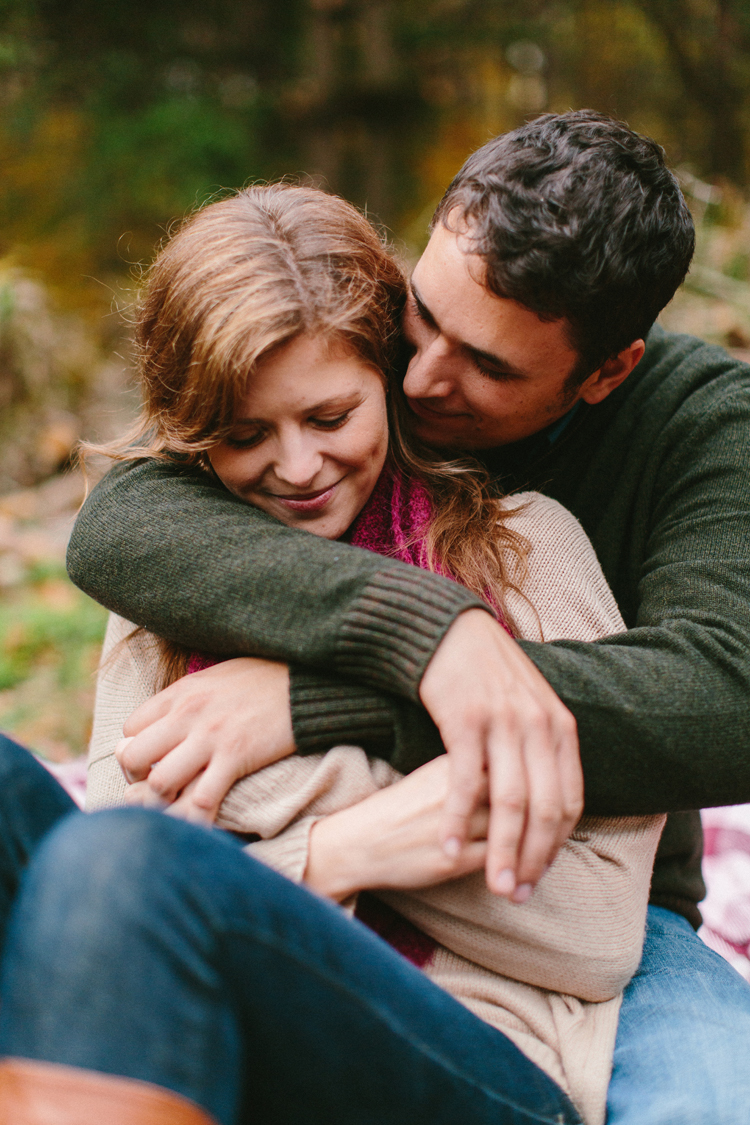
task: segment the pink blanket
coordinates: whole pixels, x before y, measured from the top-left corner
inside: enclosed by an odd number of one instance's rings
[[[707,897],[701,905],[704,923],[699,932],[705,943],[728,960],[746,980],[750,981],[750,804],[703,810],[702,815],[705,840],[703,869],[708,889]]]

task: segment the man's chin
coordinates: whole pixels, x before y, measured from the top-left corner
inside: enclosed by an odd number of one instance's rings
[[[427,446],[449,452],[476,450],[487,447],[487,443],[466,418],[451,417],[427,419],[412,413],[411,420],[414,435]]]

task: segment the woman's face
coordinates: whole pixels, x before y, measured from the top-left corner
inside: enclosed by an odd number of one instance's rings
[[[209,451],[210,461],[218,477],[231,492],[290,526],[299,527],[325,538],[337,539],[346,531],[369,498],[383,466],[389,441],[385,391],[381,375],[357,356],[317,336],[308,334],[298,337],[259,363],[250,380],[229,437]]]

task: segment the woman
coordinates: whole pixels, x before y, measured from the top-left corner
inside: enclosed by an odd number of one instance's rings
[[[279,187],[253,190],[198,214],[164,250],[152,273],[140,323],[147,426],[154,427],[149,443],[126,455],[177,453],[203,461],[231,491],[283,521],[334,539],[350,533],[353,542],[455,575],[489,601],[516,634],[541,625],[547,635],[590,639],[622,627],[586,539],[571,517],[540,496],[498,507],[476,467],[438,462],[425,451],[412,451],[400,436],[398,407],[391,408],[395,436],[389,451],[383,372],[389,369],[404,282],[367,224],[347,205],[313,192]],[[530,1092],[529,1112],[560,1113],[541,1120],[576,1120],[563,1092],[544,1084],[544,1070],[577,1101],[589,1122],[601,1121],[620,991],[638,961],[651,861],[661,822],[583,824],[523,912],[485,892],[480,877],[428,889],[481,865],[486,817],[476,816],[474,842],[452,866],[436,846],[436,819],[445,790],[445,762],[438,760],[403,780],[352,748],[325,756],[284,762],[240,783],[228,800],[224,824],[267,838],[249,846],[272,864],[335,899],[366,888],[382,889],[359,913],[379,931],[412,917],[393,942],[442,987],[403,974],[403,964],[381,960],[355,924],[323,915],[328,944],[364,967],[375,957],[379,992],[393,984],[414,998],[411,1016],[455,996],[463,1002],[447,1011],[458,1029],[457,1053],[492,1030],[491,1067],[499,1077],[509,1056]],[[582,554],[598,587],[593,598],[582,597],[577,621],[531,597],[534,582],[523,591],[525,530],[544,537],[553,528],[573,547],[568,566]],[[141,661],[140,690],[153,691],[157,680],[152,641],[140,634],[125,642],[104,667],[92,770],[94,803],[106,803],[101,776],[124,789],[102,726],[123,724],[105,695],[113,690],[129,711],[137,700],[122,682],[122,662]],[[373,1120],[416,1111],[434,1120],[466,1117],[523,1120],[517,1091],[508,1099],[508,1073],[481,1107],[467,1093],[433,1106],[440,1081],[427,1093],[404,1092],[402,1074],[382,1116],[369,1118],[374,1101],[347,1110],[340,1120]],[[272,881],[275,916],[291,919],[312,907]],[[224,1082],[232,1104],[195,1095],[223,1120],[236,1120],[240,1096],[236,1074]],[[163,645],[160,660],[166,679],[188,669],[189,655]],[[154,1079],[138,1062],[125,1067],[121,1050],[115,1064],[88,1067]],[[540,596],[552,575],[531,535]],[[597,881],[616,874],[602,895],[587,898],[586,871]],[[12,1029],[18,1010],[18,987],[4,1003],[3,1019]],[[627,941],[622,959],[604,949],[607,932]],[[335,1120],[336,1095],[306,1110]],[[293,1004],[285,1002],[283,1023],[289,1035],[299,1034]],[[191,1094],[196,1088],[173,1078],[159,1084]],[[14,1054],[66,1061],[35,1047]],[[512,1039],[542,1070],[521,1061]],[[339,991],[347,974],[336,971],[332,991]],[[609,912],[592,926],[591,907]],[[16,1028],[4,1041],[24,1043]],[[561,563],[560,551],[550,550],[546,560]]]

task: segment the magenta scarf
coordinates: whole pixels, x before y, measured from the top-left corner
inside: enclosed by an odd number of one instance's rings
[[[426,488],[418,480],[405,478],[401,471],[386,462],[374,490],[362,511],[353,524],[350,541],[353,545],[400,560],[423,569],[428,569],[428,564],[425,538],[433,509]],[[483,598],[493,610],[500,624],[512,635],[503,618],[503,614],[491,591],[487,590]],[[438,568],[438,573],[454,581],[455,577],[446,568]]]
[[[386,462],[370,498],[353,524],[350,539],[351,544],[379,554],[394,557],[402,561],[424,569],[428,568],[425,536],[431,513],[430,499],[424,486],[416,480],[406,480],[402,472]]]

